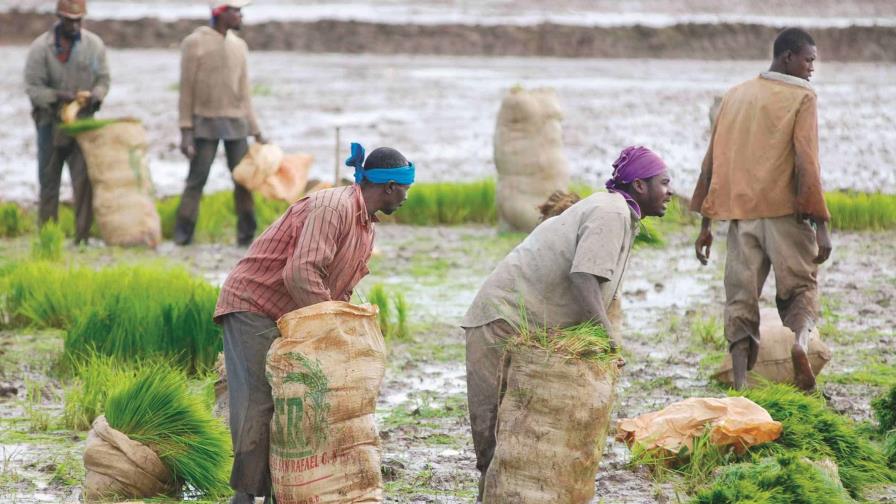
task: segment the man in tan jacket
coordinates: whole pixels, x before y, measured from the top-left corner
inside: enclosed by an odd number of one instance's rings
[[[827,227],[830,216],[824,200],[818,157],[816,95],[809,81],[817,54],[814,40],[803,30],[792,28],[781,31],[774,43],[774,59],[768,71],[729,90],[722,100],[690,208],[703,214],[702,228],[695,244],[697,259],[707,264],[712,243],[711,220],[730,220],[727,238],[725,332],[733,362],[734,386],[740,390],[746,385],[746,372],[755,365],[759,342],[759,298],[770,269],[775,271],[777,306],[784,324],[796,334],[796,341],[791,350],[797,385],[804,390],[813,390],[816,381],[807,356],[808,337],[817,320],[817,267],[828,259],[832,249]]]
[[[59,111],[65,105],[80,97],[85,102],[78,117],[90,117],[97,110],[108,92],[110,77],[103,41],[95,34],[81,27],[81,22],[86,13],[86,0],[58,0],[56,12],[59,21],[47,32],[41,35],[32,43],[28,53],[24,74],[26,92],[32,104],[32,114],[37,130],[39,197],[39,223],[57,219],[62,167],[67,162],[72,182],[76,220],[75,243],[86,242],[92,222],[92,192],[83,155],[76,141],[58,128],[60,121]]]
[[[232,172],[248,150],[247,136],[252,135],[257,142],[265,142],[257,123],[251,101],[251,87],[249,83],[247,67],[247,45],[235,32],[241,28],[242,20],[241,8],[249,4],[252,0],[221,0],[212,2],[212,25],[200,27],[183,40],[182,47],[179,111],[179,125],[182,133],[181,150],[190,161],[190,168],[176,218],[173,240],[180,245],[188,245],[192,240],[203,190],[218,148],[219,141],[223,139],[228,167]],[[240,246],[246,246],[252,242],[256,228],[253,199],[249,190],[235,182],[234,197],[237,216],[237,241]]]

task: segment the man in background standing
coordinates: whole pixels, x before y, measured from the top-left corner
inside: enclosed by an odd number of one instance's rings
[[[818,310],[817,269],[830,255],[832,250],[827,224],[830,218],[822,189],[818,150],[816,93],[809,82],[817,55],[815,42],[806,31],[790,28],[781,32],[774,42],[772,63],[768,71],[729,90],[723,98],[690,207],[703,215],[702,229],[695,243],[697,259],[706,265],[713,239],[711,229],[711,220],[729,220],[725,277],[725,331],[733,364],[734,387],[741,390],[746,384],[746,373],[755,365],[760,339],[759,298],[770,269],[774,268],[776,284],[776,302],[782,321],[797,336],[791,351],[797,386],[808,391],[815,388],[815,378],[807,355],[808,337],[816,323]]]
[[[252,0],[221,0],[211,3],[211,26],[201,26],[185,38],[181,46],[182,52],[179,109],[179,124],[182,136],[180,149],[190,161],[190,168],[176,217],[174,240],[178,245],[187,245],[192,241],[203,190],[218,148],[219,141],[223,140],[228,167],[232,172],[248,151],[247,137],[252,134],[257,142],[266,143],[257,123],[251,101],[251,87],[249,83],[247,67],[247,45],[235,32],[241,28],[242,20],[241,8],[249,4]],[[256,229],[252,192],[235,182],[234,199],[237,216],[237,244],[246,247],[252,242]]]
[[[104,44],[100,37],[80,27],[86,12],[86,0],[59,0],[56,9],[57,23],[47,32],[39,36],[30,46],[24,72],[26,91],[32,105],[32,114],[37,130],[39,197],[39,224],[58,219],[59,195],[63,163],[68,164],[73,189],[76,220],[75,243],[86,243],[92,222],[92,192],[83,155],[75,139],[58,129],[61,108],[76,99],[83,104],[78,117],[90,117],[98,110],[109,89],[110,79]]]

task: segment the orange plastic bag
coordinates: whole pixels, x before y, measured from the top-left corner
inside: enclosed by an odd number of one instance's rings
[[[646,450],[662,449],[672,453],[678,453],[682,447],[693,448],[693,439],[703,434],[708,425],[711,429],[709,441],[718,446],[730,445],[740,453],[746,448],[775,440],[782,433],[782,424],[772,419],[768,412],[757,404],[743,397],[723,398],[691,398],[674,403],[659,411],[645,414],[633,419],[627,418],[617,420],[616,439],[630,445],[637,443]]]

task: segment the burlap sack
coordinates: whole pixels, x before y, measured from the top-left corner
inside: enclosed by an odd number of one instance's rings
[[[554,91],[550,89],[525,90],[515,87],[504,97],[498,114],[494,140],[494,159],[497,172],[497,210],[501,228],[529,232],[538,224],[541,216],[538,207],[557,190],[566,190],[569,182],[569,170],[564,152],[561,126],[562,114]]]
[[[618,373],[614,365],[604,365],[552,355],[542,350],[523,347],[504,355],[510,359],[505,391],[499,404],[496,448],[486,476],[483,500],[484,504],[524,503],[529,504],[588,503],[594,495],[594,482],[605,444]]]
[[[103,240],[110,245],[155,247],[161,240],[161,225],[154,201],[154,189],[148,167],[146,132],[139,120],[124,119],[98,129],[77,134],[76,139],[84,155],[93,192],[93,209]]]
[[[258,192],[269,199],[277,199],[292,203],[301,198],[305,191],[308,181],[308,177],[314,158],[308,154],[297,153],[284,155],[276,171],[266,179],[262,185],[258,188]]]
[[[172,495],[176,489],[172,476],[155,452],[147,446],[132,440],[122,433],[110,427],[107,422],[105,416],[99,416],[94,421],[87,439],[83,460],[86,471],[86,477],[82,492],[85,501],[93,501],[138,498],[148,498],[165,495]]]
[[[772,309],[763,309],[761,313],[760,342],[756,364],[747,377],[747,385],[751,387],[759,385],[760,381],[757,376],[773,382],[795,385],[795,378],[791,354],[791,349],[795,340],[794,333],[783,325],[776,310]],[[816,328],[810,335],[808,346],[809,360],[815,375],[819,374],[832,357],[830,349],[821,341],[819,333]],[[733,384],[732,365],[730,354],[728,353],[713,378],[729,386]]]
[[[265,180],[276,172],[283,158],[283,152],[281,148],[273,144],[266,144],[254,143],[249,146],[248,152],[234,169],[232,175],[234,180],[250,190],[255,191],[264,184]]]
[[[778,438],[782,431],[781,423],[774,420],[764,408],[743,397],[721,398],[691,398],[674,403],[659,411],[648,413],[635,418],[625,418],[617,420],[616,438],[630,446],[636,443],[642,448],[648,450],[661,450],[674,455],[684,447],[693,449],[693,440],[710,428],[710,441],[717,446],[732,446],[737,452],[742,452],[747,448],[772,441]]]
[[[267,355],[266,373],[271,386],[275,409],[271,424],[270,469],[276,501],[281,504],[318,503],[378,503],[383,501],[379,440],[374,418],[375,407],[384,375],[385,345],[377,320],[377,308],[371,305],[356,306],[345,302],[329,301],[303,308],[284,315],[278,322],[281,338],[276,339]]]

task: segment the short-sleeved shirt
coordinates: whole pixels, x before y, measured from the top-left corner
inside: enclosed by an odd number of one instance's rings
[[[353,185],[320,191],[296,202],[252,244],[245,257],[238,262],[223,284],[214,315],[215,319],[228,313],[244,311],[263,314],[275,321],[288,312],[323,301],[332,300],[348,301],[355,286],[368,272],[367,264],[372,252],[376,220],[369,217],[359,186]]]
[[[621,195],[601,192],[587,197],[562,213],[543,222],[519,245],[504,258],[489,276],[479,291],[461,324],[464,328],[477,327],[502,318],[514,325],[521,324],[524,313],[528,324],[554,328],[567,327],[584,322],[590,318],[572,287],[570,273],[585,273],[594,275],[607,282],[603,302],[608,307],[620,284],[640,224]]]

